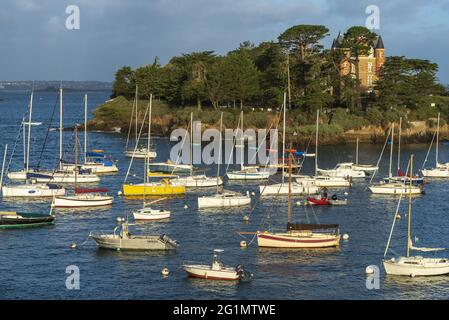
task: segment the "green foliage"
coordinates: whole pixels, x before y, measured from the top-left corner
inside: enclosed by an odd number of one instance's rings
[[[337,108],[333,113],[330,119],[330,124],[336,125],[340,127],[345,131],[347,131],[353,129],[360,129],[364,126],[368,125],[369,123],[365,118],[353,114],[347,113],[349,112],[345,109],[341,108]]]

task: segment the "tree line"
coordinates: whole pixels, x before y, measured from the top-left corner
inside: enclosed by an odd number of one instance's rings
[[[348,57],[342,49],[333,50],[322,45],[323,39],[329,36],[329,29],[322,25],[296,25],[282,32],[275,41],[262,42],[257,46],[248,41],[241,43],[238,48],[223,55],[218,55],[211,51],[194,52],[173,57],[166,65],[161,65],[157,58],[150,64],[139,67],[134,70],[128,66],[121,67],[115,74],[112,97],[123,96],[132,100],[137,85],[139,98],[147,99],[151,93],[157,98],[164,101],[171,107],[195,106],[200,110],[205,107],[216,109],[224,105],[236,108],[255,107],[279,107],[282,103],[284,92],[288,91],[288,107],[311,119],[317,109],[334,110],[341,107],[351,114],[383,119],[385,112],[399,111],[404,113],[429,108],[429,97],[447,95],[447,88],[437,82],[438,65],[427,60],[406,58],[402,56],[387,56],[373,91],[367,93],[361,86],[358,65],[359,58],[369,52],[372,41],[377,38],[377,34],[364,27],[357,26],[351,27],[343,34],[342,47],[350,53]],[[355,65],[355,77],[350,74],[343,76],[340,71],[340,65],[344,58]]]

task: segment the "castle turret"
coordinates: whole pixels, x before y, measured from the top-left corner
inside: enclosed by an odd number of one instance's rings
[[[375,47],[376,67],[376,72],[378,73],[383,65],[385,61],[385,50],[382,38],[379,36],[377,40],[377,43]]]

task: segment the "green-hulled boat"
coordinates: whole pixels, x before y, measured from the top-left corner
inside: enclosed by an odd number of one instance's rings
[[[0,212],[0,229],[14,229],[29,228],[45,226],[54,224],[55,217],[50,214],[45,215],[41,214],[26,213],[8,212]]]

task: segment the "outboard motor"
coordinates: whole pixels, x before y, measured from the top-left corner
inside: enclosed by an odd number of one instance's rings
[[[338,198],[336,194],[335,194],[333,195],[332,195],[331,199],[333,200],[337,200]]]
[[[169,244],[173,247],[177,247],[179,245],[177,241],[172,239],[165,234],[162,234],[160,237],[160,238],[164,243],[168,243]]]
[[[253,274],[248,271],[246,271],[243,265],[239,264],[235,267],[236,274],[237,273],[238,275],[240,280],[243,281],[248,281],[252,280],[253,276]]]

